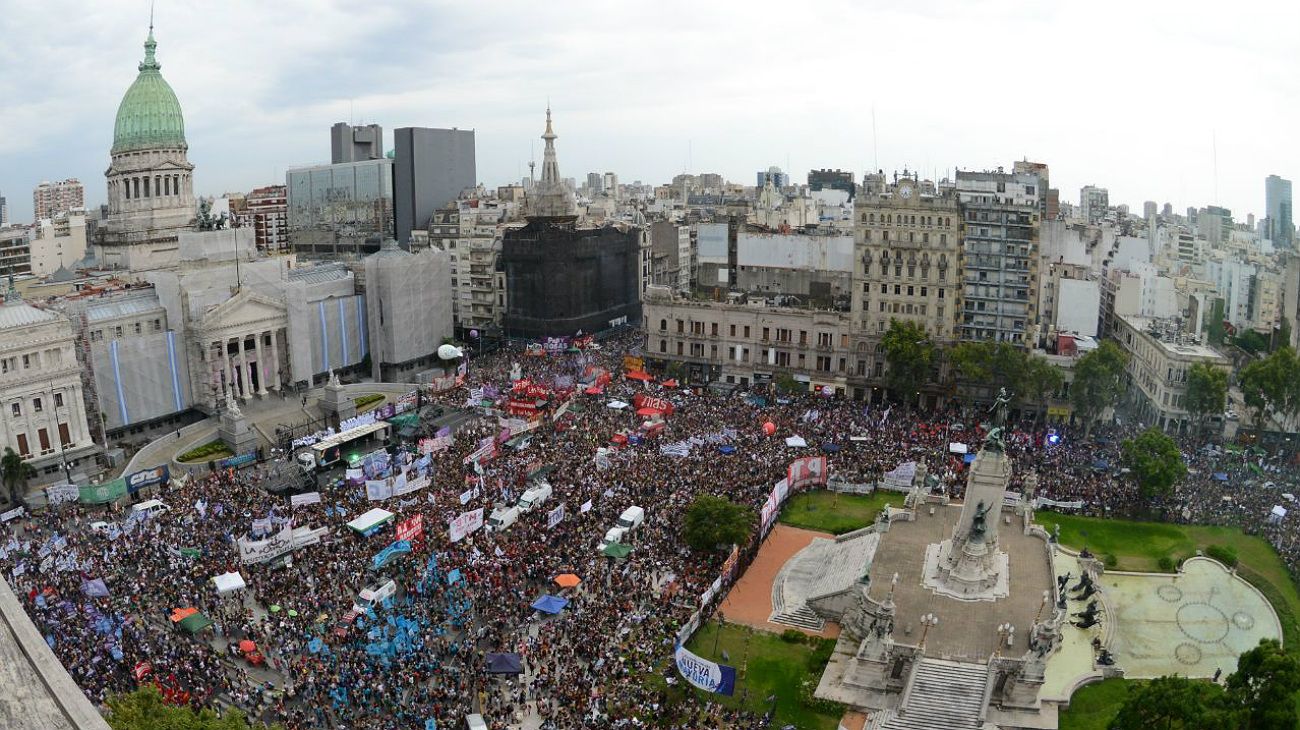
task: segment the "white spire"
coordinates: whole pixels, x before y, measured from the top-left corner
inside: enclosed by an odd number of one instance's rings
[[[541,180],[535,187],[530,201],[529,212],[530,216],[560,218],[574,216],[576,206],[572,193],[563,183],[559,174],[554,142],[557,136],[553,130],[551,111],[548,103],[546,114],[546,128],[541,138],[545,143]]]

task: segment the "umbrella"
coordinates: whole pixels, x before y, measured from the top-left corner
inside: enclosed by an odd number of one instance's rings
[[[570,573],[558,575],[554,580],[556,584],[563,588],[573,588],[580,584],[581,580],[577,575]]]
[[[547,594],[542,596],[532,603],[531,606],[535,610],[552,615],[557,614],[569,603],[568,599]]]
[[[490,674],[504,674],[517,675],[522,673],[522,664],[520,656],[515,653],[490,653],[485,656],[486,662],[486,672]]]
[[[274,604],[269,607],[269,611],[272,613],[276,613],[281,612],[282,608],[279,604]]]
[[[635,371],[626,373],[625,378],[647,382],[652,381],[653,377],[642,371]]]
[[[679,382],[675,379],[670,379],[662,381],[661,385],[668,388],[674,388],[679,387]]]
[[[602,552],[603,555],[620,559],[626,558],[632,551],[632,546],[617,543],[613,543],[606,545]]]
[[[253,641],[245,639],[245,640],[240,641],[238,647],[240,652],[246,654],[256,650],[256,645]]]
[[[291,609],[287,612],[289,617],[298,617],[299,613],[295,610]]]
[[[212,625],[213,621],[203,614],[196,611],[189,615],[179,622],[179,626],[191,634],[196,634],[203,629]]]
[[[719,447],[719,452],[725,455],[729,455],[734,454],[737,450],[735,446],[731,445],[723,445]]]

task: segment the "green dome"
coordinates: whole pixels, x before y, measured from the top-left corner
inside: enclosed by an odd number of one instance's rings
[[[159,72],[161,67],[154,55],[156,44],[151,29],[145,44],[145,59],[139,65],[139,74],[122,99],[117,112],[111,154],[147,149],[168,148],[187,149],[184,133],[184,125],[181,107],[175,93]]]

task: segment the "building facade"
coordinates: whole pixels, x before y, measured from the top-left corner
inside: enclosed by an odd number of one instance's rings
[[[500,325],[505,308],[504,274],[498,270],[502,246],[502,227],[507,216],[507,207],[476,200],[472,201],[457,201],[435,212],[429,231],[430,246],[448,253],[451,278],[450,285],[454,292],[452,311],[456,327],[461,330],[484,329]]]
[[[1105,218],[1109,206],[1108,189],[1089,185],[1082,188],[1080,194],[1080,215],[1084,222],[1092,224],[1098,223]]]
[[[298,168],[287,171],[287,216],[289,240],[293,251],[303,257],[354,260],[378,251],[382,241],[394,236],[393,159],[382,159]]]
[[[839,190],[845,192],[850,200],[854,199],[856,192],[856,187],[852,172],[839,170],[821,169],[808,172],[808,186],[811,191],[832,190]]]
[[[272,185],[251,190],[244,200],[244,214],[254,233],[254,241],[258,250],[270,254],[287,253],[291,250],[288,233],[288,216],[287,185]]]
[[[1031,173],[975,172],[958,171],[957,176],[957,194],[963,213],[963,312],[959,331],[960,339],[998,341],[1021,345],[1035,342],[1038,322],[1037,308],[1041,178]]]
[[[1275,246],[1283,248],[1294,248],[1295,228],[1293,209],[1292,182],[1276,175],[1271,175],[1266,178],[1266,237],[1273,242]]]
[[[393,190],[396,239],[403,245],[409,245],[412,231],[427,230],[434,212],[458,198],[462,191],[476,187],[475,139],[473,130],[408,127],[395,129],[395,154],[393,172]]]
[[[337,164],[385,158],[382,126],[375,124],[355,126],[342,122],[337,122],[330,129],[331,145],[331,164]]]
[[[58,182],[42,182],[33,190],[33,201],[34,217],[36,221],[53,218],[61,214],[78,209],[84,209],[84,186],[76,178],[72,178]]]
[[[1192,365],[1202,363],[1226,370],[1231,368],[1230,360],[1213,349],[1199,344],[1194,336],[1181,334],[1176,324],[1167,320],[1120,316],[1113,337],[1130,356],[1126,371],[1128,388],[1126,400],[1135,410],[1138,418],[1169,432],[1182,432],[1195,425],[1185,406],[1187,374]]]
[[[19,276],[32,274],[31,236],[29,230],[25,227],[0,228],[0,277]]]
[[[39,276],[49,275],[61,268],[71,269],[86,256],[87,246],[86,217],[84,210],[77,209],[56,216],[52,219],[43,219],[38,221],[33,230],[34,235],[30,244],[31,251],[32,273]]]

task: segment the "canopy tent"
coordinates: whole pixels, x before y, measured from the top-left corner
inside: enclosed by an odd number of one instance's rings
[[[486,667],[485,672],[491,674],[517,675],[522,673],[522,663],[519,653],[488,653],[485,658]]]
[[[531,607],[535,610],[548,614],[554,615],[559,613],[569,603],[568,599],[562,597],[545,594],[532,603]]]
[[[643,407],[636,410],[637,416],[647,417],[658,416],[662,415],[662,411],[658,409],[649,407]]]
[[[1227,482],[1230,478],[1226,472],[1216,472],[1213,474],[1213,478],[1217,481],[1223,482]]]
[[[641,371],[626,372],[625,378],[647,382],[653,381],[653,376]]]
[[[1281,496],[1286,500],[1291,502],[1295,502],[1296,498],[1294,494],[1290,493],[1283,493]]]
[[[1092,467],[1094,470],[1103,471],[1109,469],[1109,464],[1106,460],[1098,459],[1093,462]]]
[[[1287,509],[1279,505],[1275,505],[1272,509],[1270,514],[1278,519],[1284,518],[1288,513]]]
[[[679,387],[679,382],[675,379],[669,379],[661,382],[661,385],[668,388],[675,388]]]
[[[736,453],[737,449],[734,445],[721,445],[718,450],[721,454],[726,455],[730,455]]]
[[[218,594],[223,595],[246,588],[246,583],[240,572],[229,572],[213,577],[212,581],[215,583]]]
[[[632,546],[619,543],[612,543],[607,545],[602,551],[602,555],[619,559],[625,559],[632,551]]]
[[[360,534],[366,535],[378,528],[380,526],[394,519],[394,513],[388,511],[380,508],[375,508],[366,512],[357,518],[347,523],[347,527]]]
[[[963,456],[963,462],[968,464],[973,463],[976,459],[976,454],[968,453]]]
[[[949,443],[948,449],[950,453],[959,454],[968,454],[969,448],[966,444],[958,442]]]
[[[838,444],[827,442],[821,444],[821,449],[824,453],[831,454],[839,452],[841,448]]]
[[[392,424],[402,426],[414,426],[419,424],[419,415],[416,411],[395,416],[387,420]]]
[[[190,634],[196,634],[200,631],[212,625],[213,621],[205,615],[196,611],[180,621],[179,626]]]
[[[189,607],[191,608],[178,608],[174,609],[170,616],[170,620],[174,623],[178,623],[190,616],[198,612],[196,608]]]
[[[576,574],[570,573],[567,573],[556,576],[554,582],[562,588],[573,588],[581,583],[581,579]]]
[[[607,406],[612,409],[619,410],[624,409],[628,407],[627,403],[620,400],[612,400],[607,403]]]
[[[598,395],[604,393],[604,389],[602,386],[594,385],[586,388],[584,392],[590,395]]]
[[[806,440],[800,436],[790,436],[785,439],[785,442],[788,447],[801,448],[808,446]]]

